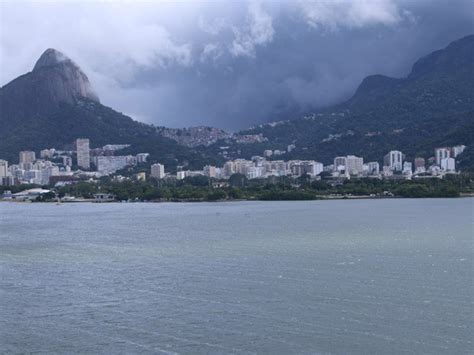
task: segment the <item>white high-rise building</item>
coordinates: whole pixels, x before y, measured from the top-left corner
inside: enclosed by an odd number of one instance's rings
[[[89,139],[85,138],[77,138],[76,141],[77,163],[77,164],[80,168],[89,169],[90,167],[90,154]]]
[[[302,164],[304,167],[304,172],[312,176],[316,176],[322,172],[323,170],[323,165],[322,163],[311,160],[312,161],[303,161]]]
[[[59,168],[56,166],[47,166],[40,170],[41,184],[45,185],[49,184],[50,178],[51,177],[60,175]]]
[[[451,149],[448,147],[443,147],[441,148],[436,148],[435,151],[435,157],[436,165],[441,166],[441,162],[443,159],[451,157]]]
[[[235,173],[235,166],[234,162],[230,161],[228,161],[224,164],[223,169],[223,173],[224,177],[229,177]]]
[[[351,155],[350,155],[346,157],[346,167],[345,171],[350,174],[353,175],[358,175],[362,173],[363,171],[363,158]]]
[[[384,158],[384,166],[387,166],[396,171],[402,171],[403,167],[403,156],[402,152],[398,151],[390,151]]]
[[[248,170],[252,167],[255,166],[253,162],[248,160],[242,159],[237,159],[235,160],[234,161],[235,173],[246,175],[247,175]]]
[[[216,178],[217,176],[217,168],[215,166],[207,165],[206,165],[203,170],[205,175],[211,178]]]
[[[164,165],[158,163],[156,164],[151,165],[151,176],[158,179],[163,179],[165,176]]]
[[[453,158],[448,157],[441,160],[441,162],[440,166],[442,170],[447,171],[454,172],[455,170],[455,159]]]
[[[32,163],[36,160],[35,153],[34,151],[21,151],[19,154],[19,163],[22,164],[28,163]]]
[[[8,161],[4,160],[0,160],[0,179],[9,175],[8,165]]]
[[[307,161],[303,161],[295,160],[289,162],[290,169],[292,174],[296,176],[301,176],[305,174],[311,175],[312,177],[316,176],[322,172],[324,167],[322,163],[313,160]]]
[[[338,157],[334,158],[334,171],[337,171],[346,170],[346,157]]]
[[[283,176],[287,175],[288,171],[288,166],[294,163],[290,162],[288,163],[282,160],[274,160],[272,161],[268,161],[262,162],[261,166],[263,166],[266,173],[273,176]]]
[[[368,170],[368,174],[371,175],[378,175],[380,171],[380,166],[378,162],[369,162],[368,164],[367,162]]]

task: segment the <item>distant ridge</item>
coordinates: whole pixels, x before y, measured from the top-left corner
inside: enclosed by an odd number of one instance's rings
[[[381,75],[373,75],[364,79],[355,93],[348,101],[300,119],[263,125],[239,132],[242,134],[262,134],[266,139],[262,143],[242,144],[220,140],[208,147],[185,147],[159,134],[163,129],[137,122],[126,116],[102,105],[93,90],[87,77],[75,63],[57,50],[48,49],[39,58],[32,72],[22,75],[0,89],[0,158],[16,161],[20,150],[29,149],[37,150],[49,147],[61,147],[72,142],[76,137],[89,137],[94,147],[109,143],[123,143],[132,144],[132,149],[151,152],[151,161],[159,161],[171,166],[189,164],[200,169],[204,164],[222,160],[219,146],[229,146],[228,152],[230,157],[249,157],[262,154],[264,149],[286,149],[289,144],[297,145],[284,159],[315,159],[329,165],[335,156],[350,154],[362,156],[367,161],[380,160],[387,151],[394,149],[402,150],[409,159],[419,155],[426,157],[432,156],[434,147],[464,144],[469,147],[460,157],[461,166],[474,172],[474,34],[450,43],[447,47],[420,58],[413,66],[411,73],[405,78],[392,78]]]
[[[288,156],[317,159],[328,165],[336,155],[355,154],[363,157],[367,160],[380,160],[386,152],[392,149],[402,150],[410,159],[418,155],[431,156],[436,146],[463,144],[470,146],[460,158],[461,166],[474,171],[472,162],[474,127],[474,35],[469,35],[451,43],[445,48],[431,53],[421,58],[413,65],[412,70],[406,78],[393,78],[382,75],[373,75],[365,78],[352,97],[347,101],[301,119],[286,121],[275,124],[261,125],[244,133],[255,134],[262,133],[270,142],[258,147],[258,150],[269,148],[285,149],[288,144],[296,143],[297,148]],[[249,155],[257,152],[247,150]]]

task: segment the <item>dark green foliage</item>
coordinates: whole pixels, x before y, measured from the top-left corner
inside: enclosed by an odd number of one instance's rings
[[[207,200],[210,201],[214,201],[223,200],[227,199],[227,195],[225,191],[220,189],[217,189],[208,193]]]
[[[304,184],[295,179],[284,177],[278,177],[270,179],[261,179],[247,180],[245,186],[232,186],[224,188],[213,188],[211,184],[199,179],[185,179],[180,181],[151,179],[147,181],[139,181],[127,180],[118,182],[105,178],[96,183],[82,182],[60,188],[57,194],[62,198],[65,194],[85,198],[92,198],[94,193],[103,192],[112,193],[119,201],[208,201],[245,199],[250,200],[311,200],[324,198],[345,197],[383,197],[388,196],[418,198],[437,197],[456,197],[462,193],[474,193],[474,185],[471,174],[461,175],[450,175],[442,179],[435,178],[408,180],[385,180],[365,178],[347,180],[333,186],[325,181],[308,181],[304,180]]]
[[[41,195],[39,195],[35,200],[35,202],[49,202],[53,201],[56,197],[56,194],[52,191],[49,192]]]
[[[209,186],[210,182],[210,180],[208,177],[204,176],[195,176],[191,177],[185,177],[187,178],[183,179],[182,184],[186,185],[190,185],[200,187],[205,187]]]
[[[76,138],[86,137],[90,139],[91,147],[100,147],[106,144],[131,144],[130,148],[120,151],[120,154],[134,154],[142,152],[150,152],[150,159],[146,167],[155,162],[159,162],[166,165],[168,171],[175,171],[176,165],[183,164],[192,169],[200,168],[206,163],[222,163],[197,150],[178,145],[175,141],[161,136],[153,126],[137,122],[126,116],[98,103],[84,99],[73,105],[63,104],[58,112],[47,116],[39,116],[12,126],[11,130],[0,130],[0,157],[13,162],[18,161],[18,153],[22,150],[33,150],[37,152],[41,149],[53,147],[74,149],[73,144]]]
[[[245,187],[247,184],[248,179],[247,178],[245,175],[236,173],[230,176],[229,181],[229,185],[233,187]]]
[[[75,184],[65,186],[59,189],[59,194],[58,192],[59,197],[63,197],[67,194],[73,196],[90,199],[93,198],[93,194],[98,193],[99,189],[97,184],[84,182],[80,182]]]

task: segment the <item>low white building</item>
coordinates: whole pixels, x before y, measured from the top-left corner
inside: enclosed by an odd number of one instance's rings
[[[13,194],[13,199],[20,200],[32,200],[37,198],[37,197],[50,192],[51,190],[39,188],[32,188],[34,189],[30,189],[26,190]]]
[[[129,165],[129,161],[128,156],[97,156],[97,169],[99,173],[106,175],[112,174],[118,170],[122,169]]]
[[[146,163],[148,156],[149,158],[149,153],[140,153],[136,155],[136,162],[140,164],[141,163]]]
[[[176,176],[177,178],[177,180],[183,180],[186,176],[187,171],[178,171]]]

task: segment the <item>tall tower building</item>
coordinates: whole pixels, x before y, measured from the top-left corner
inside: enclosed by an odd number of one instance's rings
[[[89,169],[90,167],[90,154],[89,139],[85,138],[77,138],[76,141],[77,163],[78,166],[85,169]]]
[[[384,166],[387,166],[396,171],[401,171],[403,168],[403,161],[404,157],[401,151],[390,151],[384,158]]]
[[[0,181],[2,177],[5,177],[9,175],[8,172],[8,161],[4,160],[0,160]]]
[[[19,163],[22,164],[29,163],[33,163],[36,159],[35,152],[33,151],[21,151],[19,154]]]
[[[217,170],[215,166],[207,165],[206,165],[203,170],[206,176],[210,177],[211,178],[215,178],[217,175]]]
[[[378,175],[380,171],[380,166],[378,162],[370,162],[366,165],[368,165],[368,171],[369,175]]]
[[[157,179],[161,179],[165,177],[164,165],[158,163],[156,164],[151,165],[151,176],[157,178]]]
[[[354,156],[349,154],[346,158],[346,172],[347,172],[352,175],[356,175],[362,173],[363,169],[363,158]]]
[[[441,163],[443,159],[450,158],[451,156],[451,148],[445,147],[441,148],[437,148],[435,149],[435,153],[436,165],[441,166]]]
[[[338,157],[334,158],[334,171],[345,170],[346,170],[347,161],[347,157],[343,156]]]

